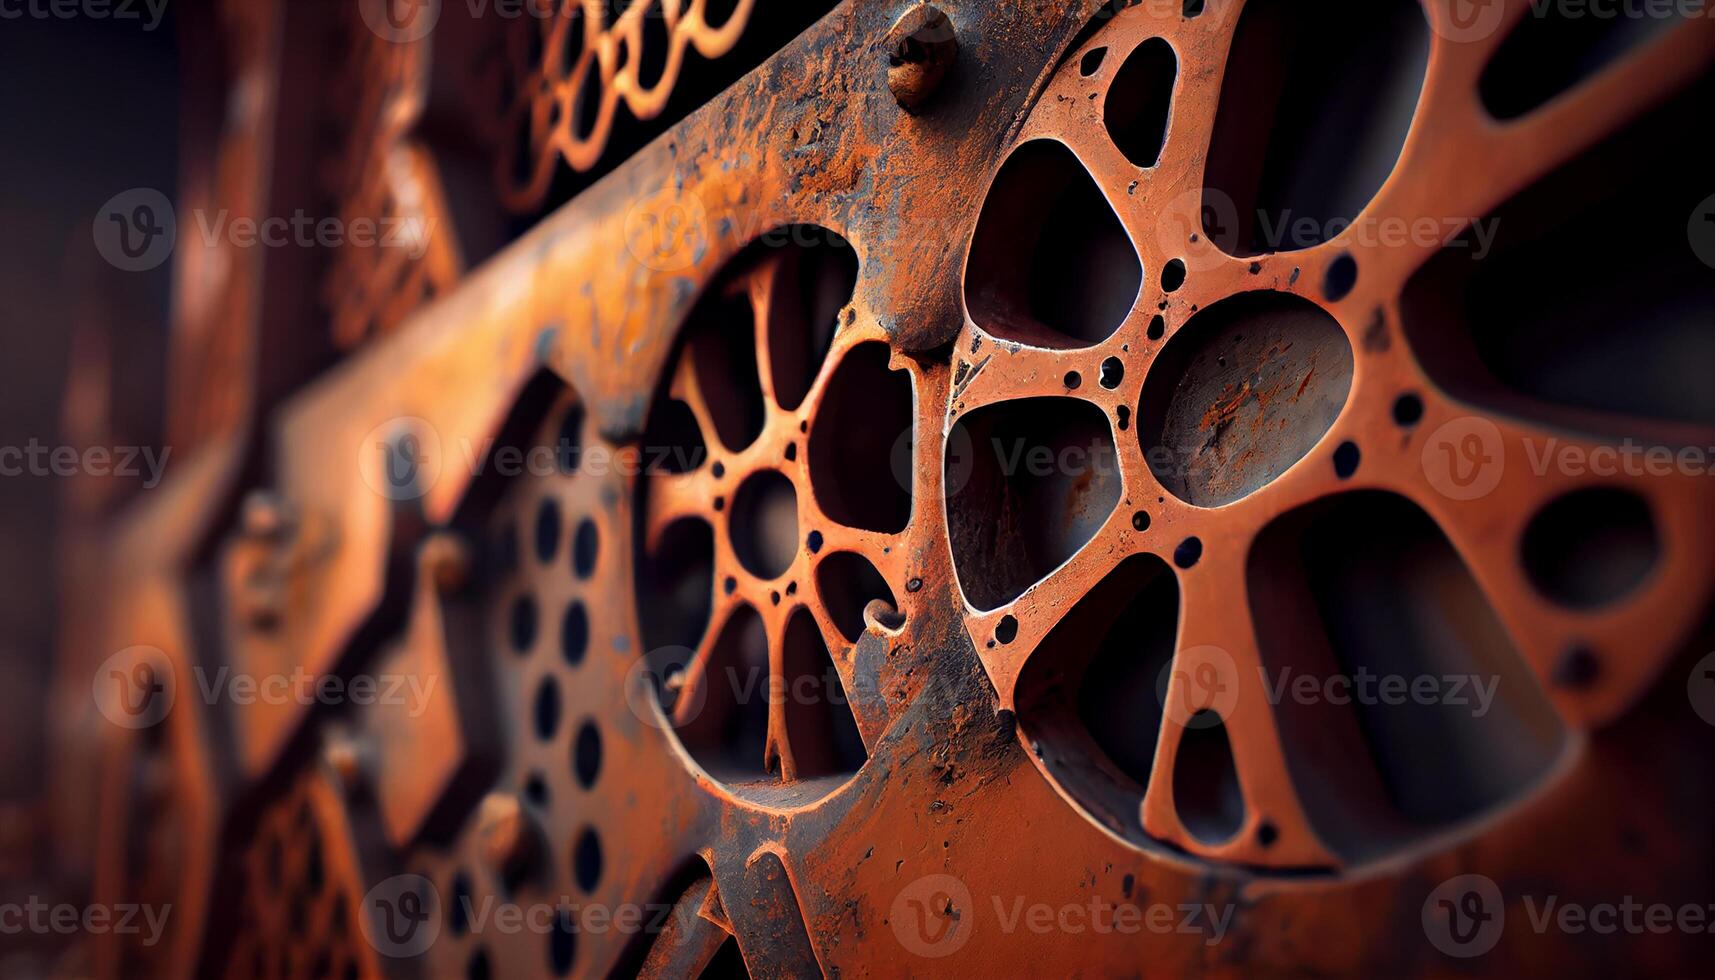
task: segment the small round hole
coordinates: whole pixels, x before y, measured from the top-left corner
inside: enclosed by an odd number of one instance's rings
[[[513,648],[519,654],[527,653],[535,641],[538,616],[536,603],[531,595],[525,594],[515,599],[511,609],[510,624],[510,637]]]
[[[1394,403],[1392,413],[1395,422],[1402,427],[1413,427],[1421,421],[1424,411],[1424,406],[1420,397],[1414,394],[1403,394]]]
[[[1077,390],[1081,385],[1082,381],[1080,372],[1072,371],[1066,373],[1063,380],[1065,387],[1070,390]]]
[[[540,808],[546,807],[549,801],[549,792],[545,781],[541,774],[536,773],[529,776],[524,788],[524,794],[527,801]]]
[[[535,547],[538,560],[544,563],[552,561],[558,546],[561,530],[561,516],[558,501],[552,498],[544,498],[538,506],[535,528]]]
[[[1151,524],[1151,517],[1146,511],[1139,511],[1133,514],[1132,523],[1133,529],[1140,532],[1147,531]]]
[[[1187,270],[1183,260],[1176,258],[1169,261],[1163,269],[1161,276],[1161,282],[1163,290],[1170,293],[1176,291],[1183,286],[1187,276]]]
[[[1010,644],[1017,637],[1018,623],[1015,617],[1008,615],[1003,617],[997,625],[994,632],[995,639],[1002,644]]]
[[[1348,479],[1355,474],[1359,467],[1361,460],[1361,453],[1358,446],[1349,440],[1338,446],[1334,454],[1334,465],[1337,476],[1341,479]]]
[[[1080,61],[1080,72],[1085,78],[1093,75],[1099,70],[1104,61],[1107,51],[1107,47],[1098,47],[1086,53]]]
[[[599,730],[593,721],[586,721],[581,727],[575,742],[574,759],[574,775],[580,786],[587,790],[593,786],[599,774],[602,760],[602,742]]]
[[[1257,830],[1257,841],[1263,848],[1271,847],[1278,839],[1278,829],[1270,822],[1265,820],[1259,823]]]
[[[579,579],[589,579],[593,573],[599,553],[599,531],[593,520],[585,518],[580,524],[575,534],[573,550],[573,571]]]
[[[539,739],[548,741],[552,739],[557,731],[561,710],[560,692],[554,677],[550,676],[543,679],[538,689],[534,705],[534,721],[536,733]]]
[[[1151,320],[1147,329],[1147,337],[1151,340],[1159,340],[1164,336],[1165,328],[1165,322],[1164,317],[1160,315],[1156,315]]]
[[[1117,357],[1109,357],[1103,361],[1101,366],[1100,383],[1102,387],[1111,390],[1116,389],[1123,380],[1124,376],[1124,363]]]
[[[1195,566],[1201,558],[1203,551],[1203,546],[1199,538],[1194,536],[1185,539],[1176,548],[1174,554],[1175,564],[1182,569],[1189,569]]]
[[[1325,274],[1323,289],[1326,299],[1330,302],[1337,302],[1347,297],[1355,287],[1358,277],[1358,267],[1355,259],[1348,253],[1342,253],[1329,266]]]
[[[594,829],[586,827],[579,835],[574,851],[574,876],[579,887],[586,893],[593,893],[599,884],[603,866],[603,855],[598,835]]]
[[[824,538],[820,531],[812,530],[807,536],[806,543],[808,550],[813,554],[819,553],[824,543]]]
[[[574,600],[568,605],[562,621],[562,653],[565,660],[569,665],[576,666],[583,661],[587,652],[589,637],[589,623],[587,611],[582,602]]]

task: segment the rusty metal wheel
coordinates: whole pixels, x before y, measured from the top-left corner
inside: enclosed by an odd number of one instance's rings
[[[1695,624],[1713,574],[1705,543],[1715,531],[1700,474],[1595,473],[1529,465],[1545,452],[1589,454],[1680,422],[1674,445],[1703,446],[1715,420],[1687,385],[1621,405],[1572,380],[1582,354],[1529,347],[1556,341],[1498,317],[1541,323],[1538,303],[1564,316],[1547,264],[1570,256],[1530,195],[1581,164],[1586,119],[1634,112],[1641,65],[1575,94],[1520,92],[1541,78],[1501,79],[1515,36],[1543,30],[1514,7],[1487,43],[1437,45],[1453,29],[1440,3],[1337,4],[1310,14],[1258,0],[1183,12],[1148,3],[1124,10],[1067,55],[992,181],[964,274],[968,323],[956,341],[947,468],[949,533],[970,636],[1036,764],[1072,805],[1130,844],[1197,861],[1282,872],[1350,872],[1414,848],[1446,846],[1527,797],[1584,748],[1583,736],[1635,701]],[[1298,703],[1295,680],[1374,676],[1491,678],[1493,710]],[[1630,308],[1639,319],[1707,292],[1674,224],[1647,244],[1665,295]],[[1669,332],[1637,337],[1637,375],[1666,377],[1689,338]],[[1658,51],[1663,80],[1697,71],[1710,48],[1689,26]],[[1466,234],[1499,206],[1498,270],[1472,260]],[[1658,199],[1672,216],[1690,213],[1699,197],[1680,165]],[[1498,102],[1561,99],[1509,129],[1490,121]],[[1656,121],[1648,159],[1671,161],[1686,145]],[[1558,340],[1612,348],[1596,328]],[[1614,215],[1616,206],[1586,201],[1583,214]],[[1430,220],[1428,236],[1385,237]]]

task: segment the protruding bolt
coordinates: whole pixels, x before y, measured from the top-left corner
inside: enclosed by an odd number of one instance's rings
[[[516,794],[494,791],[484,798],[480,806],[478,817],[479,839],[485,860],[504,877],[514,878],[528,863],[533,856],[535,845],[535,830],[530,816]]]
[[[324,739],[322,753],[323,762],[339,781],[344,790],[349,793],[357,789],[364,779],[366,768],[363,749],[357,739],[348,731],[342,728],[331,729]]]
[[[899,104],[908,111],[913,111],[929,99],[941,84],[956,59],[958,44],[952,22],[942,11],[930,4],[920,4],[903,14],[890,31],[885,42],[889,88]]]
[[[278,494],[270,490],[253,490],[244,499],[241,518],[243,531],[249,537],[269,540],[276,539],[284,533],[287,523],[286,507]]]
[[[460,536],[450,531],[440,531],[430,536],[422,545],[422,564],[438,592],[444,595],[454,594],[462,590],[470,582],[471,564],[471,552],[469,546]]]

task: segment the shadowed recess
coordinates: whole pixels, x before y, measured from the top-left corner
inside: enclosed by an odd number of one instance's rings
[[[1111,139],[1130,161],[1138,167],[1148,168],[1156,165],[1166,139],[1178,69],[1177,56],[1167,41],[1153,37],[1137,47],[1118,71],[1104,101],[1104,122]]]
[[[1021,673],[1015,695],[1019,722],[1049,773],[1086,811],[1116,834],[1140,842],[1144,839],[1138,814],[1153,764],[1163,713],[1157,691],[1158,678],[1173,658],[1178,622],[1178,580],[1159,556],[1131,555],[1078,601],[1034,651]]]
[[[855,772],[867,757],[843,687],[821,633],[808,609],[799,609],[788,622],[784,642],[782,672],[785,700],[785,724],[799,780]]]
[[[1521,18],[1487,64],[1478,85],[1484,107],[1497,120],[1506,121],[1526,115],[1590,79],[1627,54],[1686,21],[1673,4],[1664,4],[1663,15],[1631,15],[1617,6],[1608,9],[1605,17],[1594,4],[1587,7],[1554,3],[1533,5],[1532,15]]]
[[[914,409],[910,374],[888,369],[889,349],[884,343],[866,343],[850,350],[837,368],[821,401],[809,439],[809,472],[817,501],[826,516],[846,526],[887,533],[903,532],[911,516],[912,492],[893,464],[894,448],[902,438],[909,444],[914,423]]]
[[[1258,539],[1249,558],[1247,579],[1265,671],[1292,776],[1316,833],[1347,861],[1362,861],[1477,815],[1530,791],[1549,769],[1564,744],[1561,723],[1470,573],[1437,526],[1415,505],[1390,493],[1354,492],[1289,513],[1269,526]],[[1397,678],[1389,696],[1382,679]]]
[[[847,241],[833,232],[813,226],[795,226],[769,235],[791,241],[783,249],[770,292],[768,334],[771,375],[776,402],[787,411],[796,410],[807,394],[831,346],[839,313],[850,301],[858,273],[858,256]]]
[[[1615,602],[1636,590],[1646,579],[1660,558],[1661,543],[1649,506],[1635,494],[1617,488],[1599,487],[1574,491],[1551,502],[1532,518],[1521,541],[1521,559],[1535,589],[1556,603],[1572,609],[1597,609]]]
[[[1138,297],[1144,275],[1141,262],[1116,214],[1081,163],[1062,143],[1039,139],[1015,149],[993,181],[975,232],[965,275],[966,303],[971,316],[981,328],[999,337],[1050,348],[1078,348],[1105,340],[1120,326]]]
[[[1010,602],[1078,552],[1105,522],[1120,499],[1121,483],[1111,429],[1103,412],[1091,403],[1069,398],[1038,398],[1004,402],[978,409],[960,418],[947,445],[971,447],[969,461],[952,452],[945,459],[949,534],[959,583],[967,600],[979,609],[992,610]]]
[[[1314,247],[1331,238],[1330,221],[1357,218],[1394,168],[1414,115],[1431,48],[1429,27],[1418,0],[1325,0],[1311,5],[1292,0],[1250,0],[1244,6],[1230,52],[1209,153],[1204,198],[1204,228],[1210,240],[1230,254],[1244,256]]]
[[[1700,240],[1715,257],[1715,221],[1699,221],[1702,203],[1715,188],[1708,180],[1712,159],[1704,133],[1684,121],[1706,113],[1715,98],[1715,75],[1707,75],[1686,92],[1519,194],[1438,252],[1408,283],[1401,304],[1403,330],[1432,378],[1459,398],[1568,429],[1667,445],[1708,447],[1705,432],[1685,432],[1685,424],[1715,427],[1715,386],[1709,383],[1709,365],[1715,364],[1715,334],[1708,311],[1715,309],[1715,276],[1695,251]]]

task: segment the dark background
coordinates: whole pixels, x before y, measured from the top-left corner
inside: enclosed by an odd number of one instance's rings
[[[34,19],[0,20],[0,447],[66,444],[62,414],[76,323],[107,319],[119,388],[113,391],[114,445],[158,445],[161,439],[172,262],[144,273],[121,273],[100,260],[90,234],[97,210],[113,195],[133,187],[152,187],[176,198],[179,115],[177,0],[171,1],[158,28],[144,31],[146,20]],[[54,775],[45,771],[47,689],[54,659],[57,577],[55,540],[62,532],[71,479],[24,475],[0,480],[0,804],[31,802]],[[123,489],[115,507],[140,491]]]

